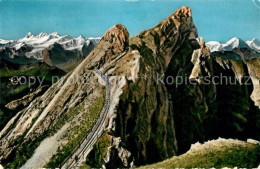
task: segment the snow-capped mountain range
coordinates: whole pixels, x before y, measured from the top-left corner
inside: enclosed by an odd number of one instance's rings
[[[221,51],[231,51],[235,49],[236,48],[245,48],[254,50],[259,52],[260,50],[260,42],[259,40],[255,38],[250,41],[246,41],[246,42],[239,38],[235,37],[225,43],[221,43],[217,41],[210,41],[205,44],[210,48],[211,53],[212,52]]]
[[[246,41],[247,45],[252,49],[258,51],[260,51],[260,40],[259,40],[255,38],[250,41]]]
[[[81,36],[74,38],[68,35],[61,36],[56,31],[50,34],[42,32],[36,35],[29,32],[24,38],[13,40],[6,40],[0,39],[0,57],[14,63],[23,64],[31,63],[41,61],[45,62],[49,65],[53,65],[60,68],[65,65],[73,65],[73,62],[79,61],[88,55],[94,48],[101,38],[86,38]],[[225,43],[221,43],[217,41],[210,41],[205,44],[210,48],[211,52],[227,51],[231,51],[237,54],[231,57],[234,58],[238,58],[237,55],[241,55],[241,52],[238,52],[237,49],[242,49],[243,56],[238,57],[245,59],[259,57],[260,55],[260,41],[254,38],[250,41],[244,41],[240,38],[234,37]]]
[[[2,51],[6,49],[7,48],[11,49],[14,51],[18,51],[20,50],[19,54],[23,53],[27,58],[34,58],[38,60],[44,59],[42,57],[42,51],[47,48],[48,48],[57,43],[61,45],[64,49],[64,50],[77,51],[82,51],[84,45],[85,47],[89,46],[91,42],[94,46],[95,45],[99,42],[100,38],[86,38],[82,36],[81,36],[74,38],[68,35],[61,36],[56,32],[50,33],[52,34],[45,33],[43,32],[37,35],[33,34],[30,31],[24,38],[13,40],[6,40],[0,39],[0,52],[2,49]],[[12,52],[16,54],[18,53],[16,52]]]

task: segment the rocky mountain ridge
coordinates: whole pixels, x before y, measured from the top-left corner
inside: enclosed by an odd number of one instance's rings
[[[255,38],[254,38],[250,41],[246,41],[247,45],[252,49],[258,51],[260,51],[260,40],[259,40]]]
[[[247,61],[256,58],[257,60],[260,56],[260,53],[258,49],[260,44],[258,39],[254,39],[251,41],[247,41],[245,42],[241,39],[236,37],[234,38],[233,38],[224,44],[222,44],[216,41],[211,41],[206,43],[206,44],[210,49],[211,53],[214,55],[220,56],[223,58],[240,61],[239,60]]]
[[[210,50],[201,38],[198,42],[196,28],[192,21],[190,9],[183,7],[152,29],[143,31],[138,35],[130,38],[130,50],[137,51],[140,55],[137,77],[135,81],[127,81],[119,101],[115,119],[115,125],[111,129],[115,131],[112,136],[121,138],[123,147],[128,150],[134,158],[134,164],[138,165],[155,161],[166,158],[173,155],[185,152],[191,143],[199,140],[203,141],[209,139],[221,136],[228,137],[232,137],[244,139],[249,136],[257,137],[258,133],[245,134],[252,126],[240,118],[246,118],[250,119],[254,116],[257,116],[253,123],[258,123],[259,119],[258,115],[259,109],[253,105],[259,106],[259,89],[257,79],[259,80],[258,71],[259,73],[259,58],[250,58],[244,62],[240,59],[237,61],[231,58],[227,59],[211,54]],[[228,85],[225,87],[211,83],[206,85],[200,79],[204,77],[209,77],[220,76],[222,73],[238,82],[235,86],[237,91],[233,90],[234,86]],[[176,82],[171,85],[167,85],[167,77],[172,77],[180,76],[184,78],[188,73],[190,80],[196,80],[199,85],[189,84],[182,84],[175,89]],[[114,164],[113,160],[118,152],[114,149],[114,153],[110,151],[110,162],[106,161],[105,165],[109,167],[114,166],[126,166],[121,163]],[[239,82],[246,76],[251,78],[253,82],[253,90],[249,86],[240,86]],[[235,102],[240,102],[240,108],[234,108],[231,106],[225,110],[226,106]],[[237,98],[230,103],[233,97],[222,96],[221,93],[229,93]],[[222,126],[221,121],[233,118],[233,124],[228,124],[229,122],[225,121],[226,125]],[[163,83],[158,83],[158,74],[166,75],[162,78]],[[94,158],[92,164],[104,163]],[[223,133],[218,131],[220,127],[227,131]],[[100,153],[94,150],[93,154],[100,155]],[[116,66],[124,63],[119,60]],[[249,95],[252,90],[251,98],[254,102],[251,101]],[[110,74],[109,67],[106,73]],[[116,70],[113,65],[111,70]],[[129,165],[132,158],[129,158]],[[93,167],[100,167],[98,164]],[[211,122],[216,122],[213,126]],[[219,121],[213,118],[219,118]],[[242,96],[244,99],[239,100]],[[237,115],[233,115],[234,111]],[[239,137],[239,133],[243,135]],[[92,155],[89,159],[93,159]]]
[[[211,52],[220,51],[231,51],[235,49],[236,48],[245,48],[257,51],[260,51],[260,41],[258,39],[254,38],[250,41],[244,41],[236,36],[225,43],[221,43],[217,41],[210,41],[206,43],[209,47]]]
[[[74,38],[68,35],[61,36],[56,31],[50,34],[42,32],[37,35],[35,35],[29,32],[24,38],[13,40],[4,40],[0,39],[0,57],[5,59],[11,62],[21,64],[26,64],[36,62],[43,61],[52,66],[54,65],[62,69],[67,70],[65,69],[71,70],[63,65],[71,64],[68,66],[72,67],[72,62],[76,62],[73,68],[76,67],[79,62],[83,60],[84,56],[87,56],[90,52],[96,45],[99,42],[100,38],[86,38],[81,35],[81,36]]]

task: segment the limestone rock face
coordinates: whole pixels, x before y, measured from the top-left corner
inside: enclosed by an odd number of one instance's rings
[[[120,136],[124,145],[126,146],[126,149],[130,151],[135,159],[134,164],[138,165],[154,161],[158,161],[174,155],[177,153],[177,143],[175,133],[174,115],[173,106],[169,95],[169,91],[164,83],[164,77],[160,82],[160,77],[164,75],[168,70],[172,73],[170,68],[175,59],[179,59],[179,64],[174,65],[179,68],[187,63],[192,64],[185,60],[185,56],[180,56],[184,58],[178,58],[180,52],[184,51],[188,54],[192,54],[193,48],[196,44],[197,31],[191,16],[190,8],[186,7],[183,7],[158,24],[155,28],[141,32],[140,34],[130,38],[130,51],[137,51],[140,53],[139,68],[137,75],[138,79],[134,81],[131,80],[127,81],[120,98],[116,115],[115,128],[116,136]]]
[[[211,58],[211,54],[209,49],[205,44],[204,40],[201,38],[200,37],[199,42],[201,47],[193,52],[192,56],[191,61],[194,65],[194,66],[191,73],[189,78],[197,80],[197,82],[201,83],[201,79],[199,78],[203,73],[204,71],[209,77],[212,70],[212,65],[210,68],[209,66],[210,70],[206,65],[207,63]]]
[[[229,53],[223,53],[219,56],[217,52],[210,53],[209,48],[204,46],[200,39],[201,49],[194,50],[191,61],[194,65],[189,78],[196,81],[199,85],[198,87],[206,91],[200,98],[207,96],[205,104],[207,112],[200,114],[200,110],[197,111],[200,115],[200,121],[201,125],[194,124],[197,128],[202,127],[197,132],[197,140],[206,140],[212,138],[223,137],[230,138],[238,138],[245,139],[249,137],[254,137],[255,139],[259,139],[259,124],[259,100],[259,86],[258,88],[259,80],[258,74],[259,70],[259,58],[244,56],[249,59],[243,59],[243,57],[238,57],[241,59],[234,59],[230,58]],[[189,144],[195,141],[189,141],[186,139],[190,134],[182,134],[186,132],[178,130],[189,130],[180,121],[176,126],[177,133],[180,133],[178,140],[182,140],[179,144],[179,148],[183,153],[182,149],[187,150],[188,145],[183,145],[187,141]],[[185,118],[185,114],[190,111],[184,111],[185,113],[176,118],[181,121]],[[191,111],[189,115],[194,114]],[[180,128],[177,126],[183,126]]]
[[[109,164],[105,164],[108,165],[110,164],[108,163],[114,163],[112,162],[117,160],[113,159],[118,156],[121,161],[120,161],[122,164],[122,166],[130,166],[129,161],[131,160],[129,160],[131,156],[131,153],[127,150],[123,148],[120,144],[121,144],[121,138],[119,137],[117,138],[113,138],[112,145],[108,148],[108,152],[106,157],[105,158],[105,162]],[[113,155],[116,154],[118,155]]]
[[[118,24],[109,29],[103,37],[102,40],[107,41],[112,44],[114,44],[112,51],[115,54],[119,54],[126,50],[128,46],[129,42],[129,34],[125,27],[122,25]]]
[[[259,74],[260,70],[259,64],[260,58],[253,58],[246,60],[240,60],[226,59],[222,57],[221,57],[217,54],[214,53],[213,56],[215,56],[215,59],[217,63],[219,63],[220,66],[226,70],[233,70],[235,76],[240,83],[241,84],[243,84],[242,79],[245,78],[246,78],[248,83],[252,83],[253,88],[252,92],[250,96],[256,107],[257,105],[260,109],[260,94],[260,90],[259,86],[260,78]]]
[[[258,75],[259,73],[259,63],[260,55],[259,51],[248,43],[248,44],[242,40],[238,38],[233,38],[230,40],[225,44],[218,44],[214,42],[208,42],[207,45],[211,48],[212,52],[213,58],[215,57],[216,62],[220,64],[224,69],[231,69],[233,70],[238,81],[242,84],[241,80],[245,77],[246,77],[250,78],[253,84],[253,89],[252,93],[250,97],[254,101],[255,105],[259,107],[259,80],[260,80]],[[257,41],[255,38],[252,42],[253,44],[253,41]],[[215,47],[219,45],[218,49]]]
[[[110,61],[118,56],[128,49],[129,43],[129,34],[126,29],[123,25],[115,25],[107,31],[96,47],[95,50],[88,55],[89,60],[88,58],[89,63],[86,63],[88,67],[92,68],[100,68]]]
[[[260,58],[253,58],[255,59],[251,59],[247,61],[245,61],[245,65],[246,64],[248,69],[249,75],[251,78],[253,85],[253,90],[251,96],[250,96],[253,101],[254,101],[255,105],[259,107],[260,109],[260,83],[259,85],[260,81]]]
[[[42,94],[46,89],[47,88],[49,87],[47,86],[42,86],[35,91],[25,96],[20,99],[15,100],[10,102],[11,103],[6,104],[6,106],[5,107],[9,109],[14,110],[20,107],[20,106],[24,106],[24,107],[29,105],[32,101],[34,99],[38,96]]]
[[[134,164],[138,166],[147,163],[158,161],[174,155],[186,152],[192,143],[220,137],[219,136],[237,138],[258,137],[258,131],[252,132],[252,129],[258,126],[259,118],[259,110],[250,99],[250,92],[252,85],[257,86],[257,81],[251,83],[250,79],[253,79],[257,75],[249,76],[249,86],[243,85],[245,82],[245,77],[250,70],[244,62],[248,62],[256,64],[255,58],[245,56],[244,58],[253,58],[246,61],[229,59],[211,54],[209,49],[202,38],[197,41],[197,30],[192,20],[190,9],[185,6],[161,22],[153,29],[146,30],[135,36],[130,39],[130,51],[138,51],[140,54],[138,77],[136,81],[127,80],[119,101],[115,123],[115,136],[120,136],[123,144],[127,150],[131,152],[135,160]],[[233,84],[228,83],[223,85],[218,85],[221,79],[217,79],[215,84],[212,80],[220,76],[225,76],[237,82]],[[111,76],[116,74],[117,70],[123,70],[116,68],[112,70],[108,68],[108,72]],[[119,63],[127,57],[122,57]],[[179,83],[180,78],[184,81]],[[256,71],[259,66],[255,66]],[[252,123],[248,121],[254,119]],[[253,93],[256,93],[255,87]],[[211,81],[209,84],[207,80]]]
[[[1,164],[13,168],[18,168],[25,164],[25,167],[41,168],[45,166],[56,167],[64,161],[78,145],[80,140],[84,139],[84,137],[96,120],[103,106],[105,95],[105,84],[101,82],[98,76],[93,69],[106,63],[102,61],[114,58],[126,49],[128,40],[128,34],[123,26],[117,25],[106,32],[105,36],[91,53],[78,65],[76,69],[66,75],[48,89],[42,96],[37,98],[27,107],[15,115],[8,123],[0,133],[0,154]],[[55,140],[56,144],[47,144],[51,140]],[[38,156],[45,156],[39,160]],[[112,47],[117,45],[117,49]],[[124,36],[127,40],[124,42]],[[41,147],[45,145],[46,149]],[[107,37],[111,34],[111,38]]]

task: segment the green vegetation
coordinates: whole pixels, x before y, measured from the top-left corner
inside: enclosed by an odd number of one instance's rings
[[[103,162],[103,158],[107,155],[108,146],[109,148],[111,141],[111,136],[109,136],[107,132],[103,135],[103,136],[99,138],[95,145],[93,146],[93,150],[91,152],[88,156],[86,160],[86,164],[92,167],[98,168],[102,167]]]
[[[0,77],[4,77],[21,76],[37,76],[41,78],[44,78],[44,80],[51,81],[52,81],[52,76],[56,76],[60,77],[64,75],[66,73],[61,70],[53,67],[51,67],[44,63],[36,63],[34,64],[18,66],[18,68],[14,69],[8,67],[4,67],[0,68]]]
[[[78,167],[81,169],[91,169],[91,167],[87,165],[83,165],[83,166]]]
[[[188,152],[180,156],[175,156],[162,162],[145,166],[139,168],[141,169],[150,168],[165,168],[163,169],[172,168],[213,168],[211,167],[217,168],[230,167],[232,168],[237,167],[248,168],[257,167],[260,157],[260,146],[258,145],[246,143],[243,145],[230,143],[226,142],[220,145],[216,146],[211,145],[209,148],[201,148],[194,150]]]
[[[79,120],[78,124],[73,124],[70,135],[69,133],[68,136],[68,143],[59,149],[57,154],[53,156],[49,163],[44,167],[48,167],[47,168],[61,167],[61,163],[62,165],[68,157],[70,157],[71,153],[75,150],[85,137],[85,136],[88,131],[94,124],[96,120],[102,109],[104,102],[104,95],[103,95],[96,100],[94,102],[90,107],[87,112],[83,114],[82,118]],[[78,107],[71,111],[67,113],[58,120],[55,127],[56,129],[60,128],[67,122],[72,120],[74,116],[76,116],[80,111],[84,112],[84,103],[83,103],[78,106]]]
[[[59,77],[59,78],[65,74],[65,72],[53,67],[51,67],[44,63],[36,63],[25,65],[21,65],[12,63],[2,59],[0,61],[0,88],[1,92],[0,99],[0,129],[2,129],[11,118],[18,112],[24,108],[23,105],[15,110],[9,110],[4,106],[11,101],[22,98],[24,96],[36,90],[40,85],[40,81],[44,83],[41,85],[45,85],[52,86],[52,76]],[[10,78],[15,76],[24,76],[23,83],[25,84],[11,84]],[[36,78],[35,83],[31,80],[31,85],[28,81],[31,75]],[[58,79],[58,78],[53,78],[55,83]],[[27,79],[27,81],[24,80]]]
[[[57,122],[54,126],[39,136],[34,138],[33,140],[29,140],[23,144],[18,147],[9,157],[1,162],[8,168],[18,168],[22,166],[34,153],[35,149],[38,147],[42,140],[53,135],[66,123],[72,120],[80,111],[84,112],[82,117],[78,124],[73,126],[70,134],[68,134],[69,138],[68,139],[68,143],[63,147],[59,149],[57,154],[53,156],[49,163],[45,166],[47,167],[54,168],[59,166],[63,163],[66,158],[70,156],[72,152],[76,149],[79,144],[84,138],[85,135],[94,123],[102,109],[104,102],[104,94],[102,96],[95,100],[88,110],[88,111],[84,110],[83,103],[79,105],[74,109],[64,114]],[[17,142],[21,142],[18,139]]]
[[[14,85],[10,83],[9,77],[0,77],[0,88],[1,92],[0,97],[0,129],[2,129],[11,118],[19,111],[23,108],[25,107],[21,106],[14,110],[11,110],[5,107],[6,104],[14,100],[19,99],[31,92],[35,91],[40,85],[39,83],[38,83],[31,85],[27,84],[29,83],[24,84]],[[43,85],[51,85],[48,83],[44,82]]]
[[[41,136],[37,137],[34,138],[36,139],[31,140],[27,140],[29,141],[19,146],[16,150],[17,151],[13,151],[10,156],[9,155],[7,160],[6,158],[3,162],[2,160],[2,164],[4,164],[6,168],[20,168],[26,161],[27,160],[33,155],[35,150],[39,145],[41,141],[45,138],[49,136],[49,132],[44,132]],[[20,140],[17,140],[17,142],[20,142]]]
[[[155,65],[154,61],[154,57],[152,49],[148,48],[151,47],[157,48],[151,44],[147,44],[144,42],[141,43],[143,44],[139,47],[135,44],[131,44],[131,48],[134,50],[138,50],[140,53],[140,54],[145,61],[145,64],[150,65]],[[149,39],[146,40],[149,41]],[[149,47],[147,46],[150,45]]]

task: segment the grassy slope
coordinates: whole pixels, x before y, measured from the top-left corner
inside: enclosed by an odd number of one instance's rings
[[[52,76],[62,76],[66,73],[61,70],[57,68],[48,66],[47,64],[39,62],[31,64],[26,65],[22,65],[14,64],[10,62],[3,60],[1,60],[0,66],[0,77],[4,77],[21,76],[37,76],[41,78],[44,78],[44,80],[51,81],[52,81]]]
[[[97,99],[90,107],[87,111],[82,118],[82,121],[80,121],[80,125],[76,125],[72,127],[72,131],[68,139],[68,143],[58,151],[58,153],[52,157],[51,161],[45,166],[48,168],[54,168],[58,166],[61,166],[65,161],[78,146],[80,142],[84,139],[86,134],[91,128],[94,124],[98,117],[101,111],[104,104],[104,100],[105,96],[103,95]],[[58,124],[63,124],[58,128],[62,128],[60,127],[65,124],[65,122],[71,121],[76,114],[81,111],[86,111],[83,106],[83,104],[80,104],[75,110],[71,111],[65,116],[58,121]]]
[[[63,76],[66,73],[56,68],[52,67],[49,66],[44,63],[37,63],[25,65],[21,65],[12,63],[2,59],[0,59],[0,91],[1,89],[0,98],[0,129],[2,129],[9,120],[19,111],[24,107],[22,107],[16,110],[10,110],[6,108],[5,107],[6,104],[13,100],[14,100],[18,99],[35,90],[40,86],[39,80],[37,80],[35,84],[29,84],[28,82],[24,84],[15,84],[17,85],[12,84],[10,80],[8,79],[14,76],[25,76],[28,80],[28,76],[36,76],[43,80],[43,85],[47,85],[51,86],[52,82],[52,76],[59,77]],[[58,78],[54,78],[55,82],[56,82]]]
[[[77,147],[79,144],[79,142],[83,140],[85,135],[94,123],[103,107],[104,101],[104,95],[100,96],[102,97],[97,98],[94,102],[84,114],[84,116],[80,122],[80,125],[72,126],[71,131],[68,135],[69,135],[68,139],[68,143],[63,146],[59,148],[58,153],[53,156],[50,161],[46,166],[48,168],[55,168],[61,166],[65,161]],[[17,148],[16,152],[14,153],[12,157],[5,162],[7,168],[18,168],[22,166],[33,155],[35,150],[40,144],[42,140],[53,135],[66,123],[73,120],[73,117],[77,115],[81,111],[85,111],[81,103],[76,108],[71,110],[61,117],[54,126],[40,136],[31,141],[29,144],[23,144]]]
[[[103,159],[105,158],[107,154],[108,148],[110,145],[110,144],[112,137],[106,132],[100,137],[93,147],[93,149],[87,157],[86,162],[87,165],[83,166],[83,168],[89,166],[87,167],[101,168],[103,163]]]
[[[140,169],[153,168],[191,168],[198,167],[209,168],[213,167],[217,168],[228,167],[244,167],[248,168],[257,167],[260,162],[260,145],[248,143],[236,140],[227,140],[220,139],[211,141],[197,147],[180,156],[175,156],[162,162],[146,166],[140,167]]]

